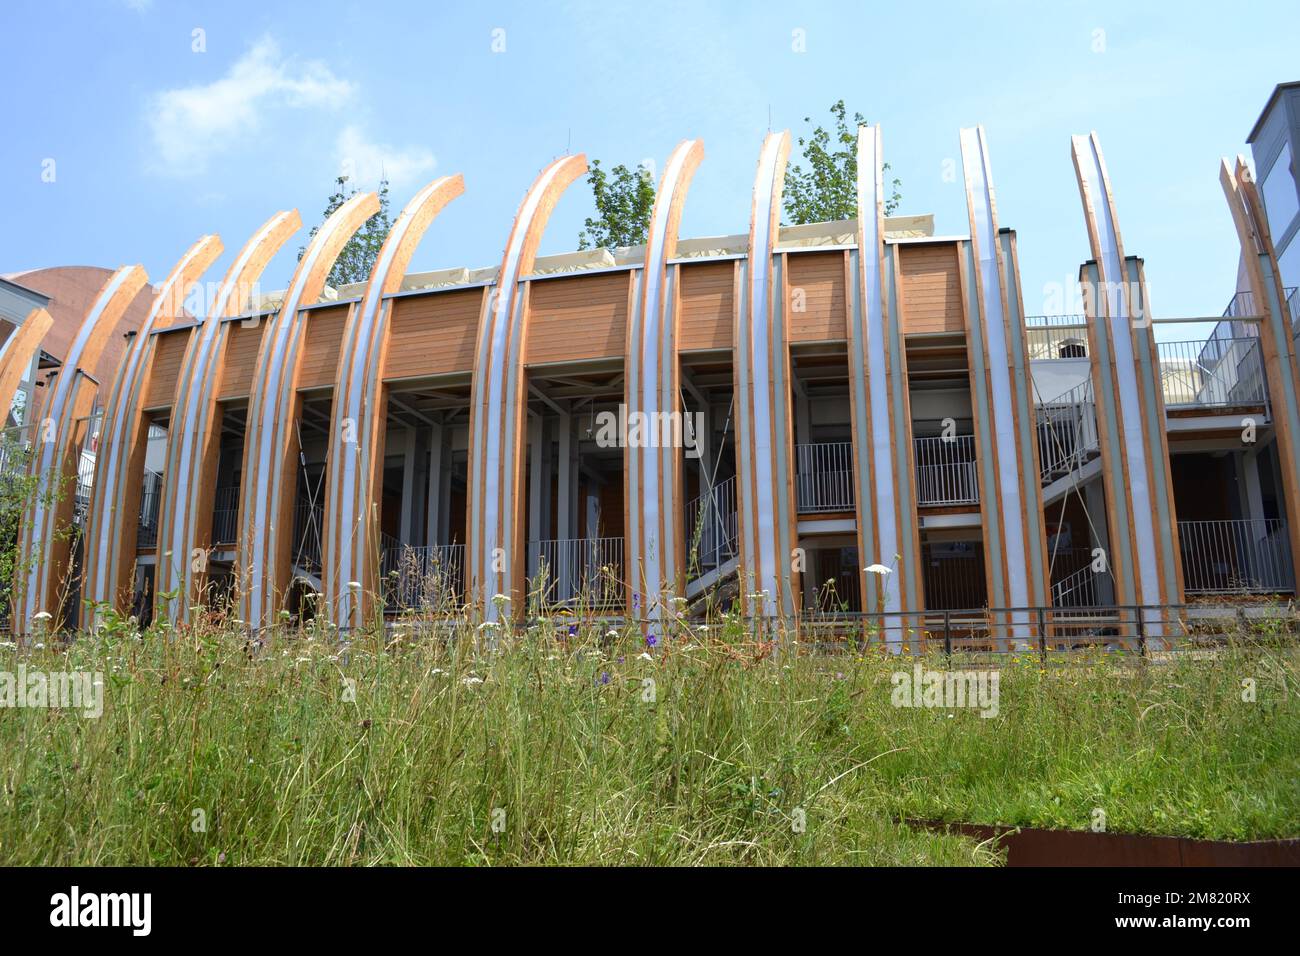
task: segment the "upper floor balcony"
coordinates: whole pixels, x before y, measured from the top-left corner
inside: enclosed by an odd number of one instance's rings
[[[918,507],[933,507],[977,505],[980,501],[974,436],[969,434],[941,437],[918,437],[913,440]],[[800,514],[816,514],[854,512],[856,505],[852,442],[799,444],[795,446],[797,509]]]

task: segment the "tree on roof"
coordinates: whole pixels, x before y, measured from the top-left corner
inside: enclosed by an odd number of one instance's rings
[[[857,167],[856,144],[858,127],[865,124],[864,116],[855,112],[851,126],[848,122],[845,104],[842,98],[830,107],[834,130],[819,125],[807,136],[799,136],[797,142],[802,151],[803,163],[792,163],[787,170],[784,193],[784,208],[788,225],[851,219],[857,217]],[[886,184],[894,190],[885,202],[885,215],[892,215],[901,201],[900,180],[896,178]],[[891,166],[886,162],[883,167],[887,173]],[[811,123],[811,117],[804,117],[804,123]]]
[[[328,276],[327,282],[333,289],[348,284],[367,281],[392,224],[389,213],[389,183],[384,177],[379,184],[378,193],[380,210],[364,223],[343,248]],[[322,224],[341,206],[359,191],[355,188],[348,189],[349,176],[341,175],[335,179],[336,190],[330,195],[322,220]],[[308,241],[315,236],[320,228],[319,224],[312,228]],[[307,246],[299,248],[298,259],[303,259]]]
[[[588,181],[592,187],[597,216],[586,218],[584,228],[579,236],[579,249],[603,248],[607,249],[643,244],[647,238],[649,223],[657,189],[648,169],[639,166],[634,172],[621,164],[612,168],[607,175],[599,160],[592,160]]]

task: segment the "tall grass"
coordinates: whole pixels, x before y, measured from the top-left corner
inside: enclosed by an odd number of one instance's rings
[[[1077,657],[1045,668],[1036,657],[1002,659],[999,716],[988,720],[975,711],[892,707],[891,675],[913,663],[877,653],[810,654],[753,641],[731,617],[711,629],[680,633],[649,647],[638,632],[542,623],[506,637],[465,625],[435,634],[416,623],[340,646],[324,629],[280,635],[259,646],[228,625],[205,622],[175,634],[118,624],[68,645],[0,649],[0,669],[102,670],[106,708],[98,720],[59,710],[0,710],[0,862],[11,864],[993,864],[994,852],[963,837],[927,833],[898,823],[902,816],[1087,828],[1102,807],[1110,829],[1233,838],[1300,835],[1300,726],[1294,653],[1250,647],[1144,663],[1122,656]],[[1243,701],[1242,678],[1255,680],[1255,702]]]

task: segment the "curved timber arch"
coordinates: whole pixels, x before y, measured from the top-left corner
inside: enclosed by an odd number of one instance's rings
[[[215,234],[203,237],[186,252],[159,289],[150,312],[129,345],[103,410],[95,469],[95,479],[85,528],[82,597],[96,606],[106,604],[121,608],[123,597],[129,598],[141,497],[141,482],[147,439],[140,403],[148,387],[156,341],[151,332],[170,326],[181,313],[187,288],[202,276],[224,249],[220,240]]]
[[[229,268],[201,326],[191,332],[174,391],[159,514],[157,594],[177,594],[168,599],[168,618],[173,622],[189,619],[190,607],[199,596],[211,534],[213,500],[215,489],[221,411],[217,401],[225,372],[225,360],[231,317],[243,313],[267,264],[302,223],[297,210],[277,212],[250,237]]]
[[[882,138],[879,126],[861,126],[857,138],[857,250],[850,253],[850,284],[849,359],[860,573],[864,610],[896,615],[903,611],[922,613],[924,602],[906,358],[898,299],[898,260],[895,247],[885,242]],[[882,620],[880,631],[887,648],[898,653],[915,627],[907,618],[892,616]],[[868,563],[889,569],[884,573],[866,572]]]
[[[1007,237],[1000,233],[986,136],[982,126],[959,131],[971,241],[962,245],[971,292],[964,310],[971,370],[971,395],[982,490],[980,500],[989,608],[1023,608],[1051,603],[1034,416],[1019,281]],[[1014,635],[1021,640],[1029,638],[1029,612],[1014,613]]]
[[[377,194],[371,192],[354,195],[330,215],[308,245],[279,308],[262,335],[250,400],[242,471],[243,489],[239,509],[239,558],[237,580],[243,619],[249,629],[256,632],[271,623],[288,583],[292,524],[292,511],[298,485],[294,457],[299,448],[295,424],[301,412],[301,400],[297,391],[303,340],[307,321],[305,306],[313,305],[319,298],[333,264],[349,239],[380,207]]]
[[[342,627],[356,626],[370,613],[366,603],[376,594],[378,583],[376,552],[378,545],[371,515],[383,489],[376,472],[383,460],[386,401],[382,384],[392,306],[391,296],[399,290],[408,264],[423,235],[446,204],[464,192],[463,177],[459,174],[430,182],[404,208],[385,241],[371,273],[361,303],[348,314],[337,368],[328,455],[324,513],[322,581],[326,606],[332,609],[333,619]],[[352,581],[364,584],[359,594],[349,585]]]
[[[788,131],[768,134],[762,146],[753,188],[747,260],[741,266],[734,326],[736,445],[740,555],[740,586],[746,590],[745,604],[752,615],[763,617],[792,616],[798,608],[798,588],[794,579],[796,537],[790,368],[786,310],[788,299],[783,258],[775,254],[786,165],[791,143]]]
[[[23,321],[0,346],[0,424],[7,420],[8,413],[12,406],[20,382],[29,368],[43,340],[53,323],[53,317],[43,308],[32,309]],[[30,408],[24,412],[25,422],[30,423]]]
[[[641,414],[651,423],[675,420],[681,415],[678,358],[678,320],[676,268],[667,265],[675,257],[682,210],[691,181],[704,153],[700,140],[685,140],[673,150],[661,179],[648,229],[644,264],[627,326],[625,397],[628,415]],[[629,587],[634,594],[645,594],[645,617],[653,622],[664,616],[664,598],[681,592],[685,545],[682,521],[682,449],[665,441],[656,424],[650,426],[660,438],[646,447],[627,445],[625,452],[625,489],[628,517],[626,523]],[[629,603],[635,615],[638,601]]]
[[[514,221],[494,289],[486,298],[477,336],[471,395],[470,428],[470,470],[467,556],[470,598],[491,622],[497,619],[500,610],[492,597],[499,595],[515,598],[522,594],[523,476],[522,424],[527,402],[524,386],[523,346],[527,330],[528,286],[525,277],[531,272],[542,233],[558,199],[567,187],[588,170],[585,155],[579,154],[554,161],[542,171],[528,191]],[[518,609],[520,601],[514,599],[512,609]]]
[[[55,630],[62,624],[62,596],[70,590],[69,574],[71,543],[67,532],[72,520],[78,469],[80,424],[92,409],[97,384],[82,369],[93,368],[127,308],[148,281],[144,268],[137,265],[119,268],[105,283],[80,326],[43,407],[35,441],[31,472],[37,481],[34,493],[26,510],[19,533],[21,583],[13,620],[14,633],[31,633],[37,613],[49,614],[48,627]]]
[[[1181,564],[1170,472],[1165,410],[1144,279],[1139,259],[1125,256],[1112,191],[1096,132],[1088,136],[1072,136],[1072,154],[1093,258],[1082,267],[1080,277],[1089,329],[1089,344],[1112,553],[1108,557],[1119,604],[1164,605],[1182,603]],[[1150,635],[1157,636],[1158,612],[1152,611]]]

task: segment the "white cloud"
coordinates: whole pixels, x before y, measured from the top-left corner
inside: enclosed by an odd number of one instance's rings
[[[274,39],[264,36],[220,78],[207,84],[163,91],[151,99],[149,118],[158,160],[165,171],[178,175],[202,172],[215,153],[252,144],[251,134],[260,128],[266,110],[273,108],[337,108],[353,96],[353,84],[336,76],[323,62],[286,59]]]
[[[337,154],[340,175],[348,175],[351,186],[362,189],[374,189],[385,175],[393,188],[400,188],[430,174],[436,166],[436,160],[432,152],[422,147],[400,148],[371,142],[358,126],[346,126],[340,134],[337,143]]]

